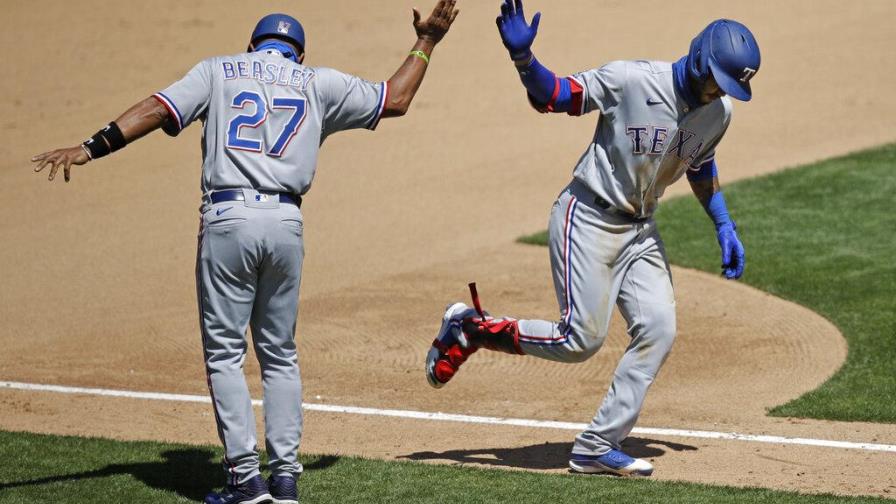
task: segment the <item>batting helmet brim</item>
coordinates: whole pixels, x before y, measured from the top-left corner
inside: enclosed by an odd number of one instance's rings
[[[713,77],[721,89],[728,95],[738,100],[745,101],[750,101],[752,97],[752,91],[750,83],[743,79],[738,79],[728,75],[714,60],[709,60],[708,64],[712,73]]]

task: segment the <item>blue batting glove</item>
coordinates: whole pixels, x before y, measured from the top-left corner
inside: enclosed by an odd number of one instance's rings
[[[516,61],[526,59],[531,56],[531,48],[538,29],[541,13],[536,13],[532,19],[531,25],[527,24],[523,10],[522,0],[504,0],[501,6],[501,15],[497,17],[496,21],[503,43],[510,53],[511,58]]]
[[[717,237],[721,249],[723,273],[727,279],[738,279],[742,276],[745,266],[745,251],[743,245],[739,239],[736,232],[736,224],[732,221],[725,223],[717,228]]]

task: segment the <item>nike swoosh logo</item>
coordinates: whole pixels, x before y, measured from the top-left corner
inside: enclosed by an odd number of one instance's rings
[[[656,100],[648,98],[646,102],[648,106],[656,105],[661,104],[664,102],[660,100]]]
[[[216,211],[216,215],[219,216],[228,211],[232,209],[234,207],[228,207],[223,209],[219,209]]]

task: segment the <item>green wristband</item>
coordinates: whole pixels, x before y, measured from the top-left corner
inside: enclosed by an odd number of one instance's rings
[[[420,50],[414,50],[409,53],[409,55],[418,57],[419,58],[426,62],[427,66],[429,64],[430,60],[429,56],[424,52]]]

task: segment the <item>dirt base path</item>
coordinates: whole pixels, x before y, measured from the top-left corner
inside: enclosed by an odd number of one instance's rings
[[[434,56],[430,73],[407,119],[385,121],[375,134],[347,133],[327,140],[314,188],[305,203],[307,251],[299,332],[306,402],[583,422],[594,413],[625,342],[623,326],[615,319],[606,347],[588,363],[573,366],[479,353],[449,387],[435,392],[425,384],[420,364],[446,302],[466,298],[465,282],[476,279],[492,312],[517,316],[554,318],[556,313],[546,251],[512,244],[515,237],[544,227],[551,204],[592,132],[596,116],[581,119],[533,114],[494,31],[494,6],[487,2],[462,2],[458,24]],[[193,270],[200,128],[193,126],[175,142],[156,134],[114,156],[76,171],[73,183],[48,185],[26,169],[29,155],[83,138],[138,99],[176,80],[201,57],[242,50],[254,20],[276,7],[197,0],[163,5],[37,2],[7,8],[0,25],[14,79],[3,79],[0,127],[9,141],[0,144],[1,265],[0,314],[0,380],[195,394],[205,394],[196,318]],[[896,53],[878,50],[896,41],[890,26],[896,6],[887,0],[850,3],[826,1],[776,3],[692,2],[679,9],[660,2],[602,5],[582,0],[531,5],[545,13],[537,49],[540,58],[562,73],[628,58],[676,59],[705,22],[725,15],[753,27],[765,55],[751,104],[740,104],[719,155],[723,183],[893,140],[896,99],[890,92]],[[817,386],[841,365],[847,348],[835,328],[809,311],[741,285],[691,271],[675,269],[680,339],[648,399],[639,426],[740,432],[895,444],[896,426],[767,418],[764,411]],[[655,460],[658,478],[853,494],[889,495],[896,490],[892,454],[651,436],[632,439],[631,452]],[[574,432],[309,413],[303,450],[562,471]],[[127,438],[215,442],[209,407],[0,390],[0,428]],[[398,1],[322,3],[297,11],[309,36],[309,64],[330,66],[375,80],[389,77],[413,41],[408,3]],[[258,396],[257,369],[249,364],[253,392]],[[681,183],[670,194],[687,192]]]

